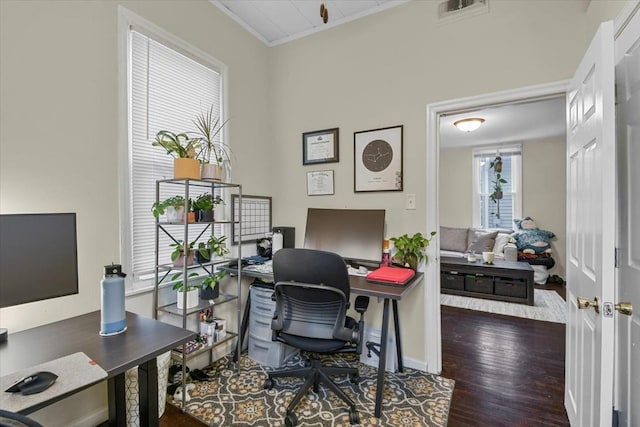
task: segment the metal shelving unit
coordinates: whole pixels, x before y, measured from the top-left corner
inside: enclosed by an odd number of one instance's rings
[[[212,274],[219,265],[227,264],[230,259],[217,259],[204,263],[196,263],[188,266],[186,261],[182,267],[174,267],[172,263],[160,263],[160,235],[166,235],[173,243],[203,241],[213,234],[216,223],[228,228],[237,226],[242,236],[242,214],[238,212],[238,217],[223,221],[199,222],[188,222],[187,215],[189,208],[189,200],[193,193],[208,193],[215,195],[220,190],[236,190],[241,202],[242,198],[242,185],[208,180],[180,179],[168,179],[156,181],[156,202],[161,201],[161,194],[179,195],[184,197],[185,221],[175,222],[160,221],[157,217],[155,225],[155,283],[153,295],[154,318],[158,318],[158,313],[163,313],[181,318],[183,328],[187,329],[187,319],[208,309],[214,312],[220,305],[235,304],[237,332],[227,330],[225,336],[212,344],[200,347],[187,353],[187,345],[183,345],[180,350],[174,349],[171,356],[182,364],[182,374],[185,379],[187,361],[197,356],[208,352],[210,364],[212,360],[212,350],[236,338],[236,350],[240,355],[242,339],[240,328],[242,317],[241,308],[242,272],[230,279],[236,281],[235,293],[222,293],[213,300],[200,300],[198,306],[187,308],[187,294],[183,292],[182,308],[178,308],[177,302],[163,305],[159,305],[159,292],[162,284],[168,282],[171,276],[181,272],[181,279],[186,285],[192,272],[200,271],[204,274]],[[242,259],[241,245],[238,245],[237,258]],[[183,409],[185,406],[185,392],[183,388]],[[200,322],[197,321],[197,332],[200,332]],[[240,364],[236,362],[236,367],[239,373]],[[195,247],[189,251],[196,251]],[[187,384],[183,380],[183,387]]]

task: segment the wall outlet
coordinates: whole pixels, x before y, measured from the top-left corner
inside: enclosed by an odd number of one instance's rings
[[[405,199],[405,209],[410,210],[415,210],[416,208],[416,195],[414,194],[406,194]]]

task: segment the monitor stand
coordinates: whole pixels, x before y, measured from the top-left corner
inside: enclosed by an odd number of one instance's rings
[[[8,336],[8,330],[5,328],[0,328],[0,343],[6,341]]]

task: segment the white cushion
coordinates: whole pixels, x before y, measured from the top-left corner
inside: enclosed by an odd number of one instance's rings
[[[504,249],[505,245],[511,241],[512,237],[508,234],[502,233],[498,233],[495,239],[495,243],[493,248],[493,252],[496,254],[500,254],[504,253]]]

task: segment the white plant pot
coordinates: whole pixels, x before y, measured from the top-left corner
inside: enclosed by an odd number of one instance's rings
[[[184,216],[185,210],[183,205],[177,208],[172,206],[166,207],[166,214],[167,222],[174,223],[185,223],[185,214]]]
[[[192,308],[198,306],[199,302],[199,288],[195,288],[187,291],[187,298],[186,307],[187,309]],[[184,296],[182,291],[177,291],[177,309],[183,309]]]
[[[218,181],[224,181],[224,166],[216,164],[206,163],[201,165],[201,177],[204,179],[212,179]]]

